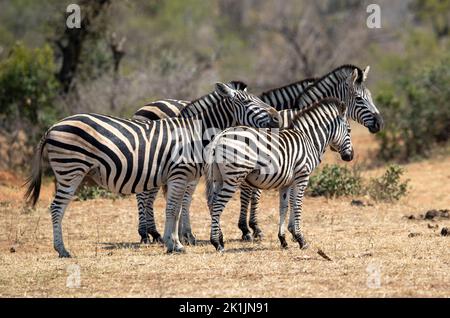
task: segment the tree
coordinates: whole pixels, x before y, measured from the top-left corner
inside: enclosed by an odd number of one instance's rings
[[[83,46],[88,36],[92,36],[99,32],[99,27],[95,22],[100,17],[104,10],[108,7],[110,0],[84,0],[79,2],[81,9],[82,19],[81,24],[81,28],[69,28],[67,25],[63,34],[57,38],[55,42],[58,48],[60,49],[62,57],[62,64],[58,75],[58,79],[62,86],[64,93],[68,93],[71,87],[74,78],[75,78],[80,61],[80,57],[82,52]]]
[[[438,38],[442,38],[447,37],[450,33],[450,0],[416,0],[411,4],[411,8],[414,13],[417,20],[426,23],[430,23],[434,32]]]

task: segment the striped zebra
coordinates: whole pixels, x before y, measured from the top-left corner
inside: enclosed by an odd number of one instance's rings
[[[157,188],[137,194],[139,217],[139,222],[138,231],[141,238],[141,242],[148,243],[150,234],[154,241],[162,241],[161,236],[157,230],[154,215],[153,204],[159,190]],[[309,78],[264,92],[259,96],[262,101],[274,107],[278,110],[293,108],[295,100],[301,95],[304,90],[316,80],[315,78]],[[189,103],[188,101],[169,99],[165,99],[150,103],[141,108],[134,114],[133,119],[144,120],[154,120],[179,116],[183,108]],[[183,200],[179,229],[179,235],[183,242],[194,245],[196,241],[195,236],[193,235],[190,223],[190,215],[189,211],[192,200],[192,196],[198,183],[194,182],[188,185]],[[243,83],[239,81],[231,81],[227,85],[240,90],[246,90],[247,86]],[[246,211],[244,224],[247,226],[246,215]],[[256,194],[260,194],[260,192],[255,190]],[[248,196],[242,196],[244,200]],[[286,112],[285,116],[290,116]],[[257,220],[255,216],[252,220]],[[254,224],[250,223],[251,227]]]
[[[141,237],[141,242],[145,243],[149,243],[149,235],[151,235],[154,242],[162,242],[162,238],[156,227],[153,205],[160,188],[154,188],[136,195],[137,200],[139,223],[138,228],[138,232]],[[156,101],[150,103],[141,108],[133,115],[132,119],[137,120],[155,120],[180,116],[183,109],[190,103],[189,101],[170,99],[165,99]],[[192,232],[189,211],[193,194],[196,188],[198,181],[193,181],[188,184],[182,203],[181,215],[178,228],[181,241],[189,245],[195,245],[196,239]],[[236,90],[246,91],[247,85],[240,81],[232,81],[226,84]],[[206,100],[205,103],[211,103],[220,102],[220,100]],[[188,111],[184,114],[189,116]]]
[[[289,129],[278,130],[256,129],[248,127],[235,127],[227,129],[215,137],[210,146],[205,172],[207,180],[207,196],[211,217],[211,242],[218,251],[224,251],[223,235],[220,226],[220,216],[226,205],[239,186],[246,184],[252,187],[262,189],[278,189],[280,194],[280,208],[279,237],[282,247],[287,247],[284,225],[285,217],[289,206],[295,222],[291,232],[301,248],[308,247],[300,228],[303,196],[311,174],[321,161],[328,145],[338,150],[343,160],[350,162],[353,158],[353,149],[350,137],[350,127],[346,117],[347,108],[344,103],[335,98],[326,98],[298,112]]]
[[[306,87],[301,95],[298,96],[295,103],[287,104],[286,108],[299,109],[304,109],[324,98],[333,97],[342,101],[348,106],[348,117],[368,128],[371,133],[377,133],[383,128],[383,120],[379,111],[374,104],[370,92],[365,85],[365,83],[370,67],[368,66],[363,70],[353,65],[344,65],[335,69],[317,80],[312,84]],[[240,196],[241,204],[241,212],[239,218],[238,225],[242,232],[242,240],[251,240],[252,236],[249,227],[253,229],[253,238],[258,239],[262,237],[262,232],[258,225],[257,218],[261,190],[243,185]],[[282,121],[282,127],[289,126],[292,115],[288,110],[281,113]],[[247,215],[248,207],[251,202],[249,226],[247,226]],[[291,217],[289,226],[293,226]]]
[[[78,114],[65,118],[51,127],[42,138],[33,161],[31,177],[27,180],[29,185],[25,197],[28,203],[35,205],[39,197],[41,181],[43,156],[46,151],[50,165],[56,178],[56,194],[50,207],[53,227],[54,247],[61,257],[71,257],[64,245],[61,224],[66,207],[73,198],[80,183],[86,176],[90,176],[97,184],[113,192],[125,194],[140,193],[167,184],[166,224],[163,238],[169,252],[185,250],[179,239],[177,228],[181,203],[187,184],[201,176],[204,163],[203,157],[187,158],[179,152],[188,150],[188,155],[201,151],[209,142],[213,128],[223,129],[237,124],[258,127],[279,127],[279,116],[275,109],[264,103],[257,97],[240,90],[236,90],[224,84],[216,83],[216,91],[191,103],[183,109],[187,118],[171,118],[154,121],[135,121],[97,114]],[[220,102],[208,103],[212,99]]]

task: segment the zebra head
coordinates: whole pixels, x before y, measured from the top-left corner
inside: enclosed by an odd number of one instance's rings
[[[355,68],[348,78],[345,84],[348,89],[344,99],[348,106],[349,107],[348,112],[349,117],[366,127],[372,133],[377,133],[382,129],[384,124],[383,119],[373,101],[369,89],[364,84],[368,74],[370,67],[368,66],[363,70]]]
[[[350,135],[351,129],[349,122],[347,118],[347,108],[345,103],[340,102],[336,104],[338,105],[339,115],[337,119],[337,124],[332,134],[330,144],[330,148],[334,151],[339,152],[342,160],[346,161],[350,161],[353,159],[354,153]]]
[[[246,90],[242,90],[236,89],[228,85],[221,83],[216,83],[216,91],[221,97],[225,99],[226,104],[230,105],[236,124],[239,125],[249,126],[257,128],[280,128],[281,118],[276,109],[263,102],[256,96],[247,92]]]

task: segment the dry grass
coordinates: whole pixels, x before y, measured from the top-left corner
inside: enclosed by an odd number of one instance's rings
[[[239,241],[240,232],[237,228],[238,202],[235,198],[228,206],[222,217],[226,252],[222,255],[217,254],[209,243],[209,220],[202,187],[196,192],[192,209],[193,228],[200,242],[198,246],[187,248],[187,253],[182,255],[167,255],[162,245],[138,245],[136,205],[132,197],[115,201],[105,200],[72,203],[63,222],[66,246],[75,258],[59,260],[52,246],[51,222],[47,209],[52,191],[52,184],[47,185],[36,210],[28,211],[21,208],[21,190],[16,183],[0,184],[0,296],[112,297],[116,296],[181,297],[283,297],[324,296],[338,297],[353,296],[433,296],[450,297],[450,237],[439,236],[440,228],[450,226],[450,220],[408,220],[404,215],[419,214],[432,208],[449,208],[450,157],[406,165],[407,177],[411,179],[412,190],[408,196],[397,204],[377,204],[365,207],[350,206],[350,198],[328,200],[321,198],[306,198],[304,206],[304,232],[311,245],[307,251],[299,250],[297,243],[291,242],[289,250],[281,250],[277,239],[278,201],[276,192],[268,192],[263,195],[260,221],[266,237],[262,243],[246,243]],[[81,272],[81,284],[79,288],[66,288],[71,263],[79,265]],[[367,133],[355,134],[355,148],[373,149],[373,144],[366,144]],[[160,197],[157,203],[159,230],[163,230],[163,201]],[[380,287],[376,288],[369,284],[373,269],[380,272]],[[329,262],[316,253],[319,248],[333,260]],[[382,169],[363,172],[370,176],[382,174]],[[368,155],[363,151],[360,160]],[[407,237],[411,233],[419,233],[413,237]],[[327,161],[335,160],[330,156]]]

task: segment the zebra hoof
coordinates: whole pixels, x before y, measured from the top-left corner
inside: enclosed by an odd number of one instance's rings
[[[309,248],[309,244],[305,242],[301,243],[303,244],[299,244],[299,246],[301,250],[305,250]]]
[[[174,253],[178,254],[182,254],[186,253],[186,251],[184,247],[182,246],[180,247],[176,246],[172,248],[168,248],[167,250],[167,254],[172,254]]]
[[[140,243],[143,244],[149,244],[150,242],[150,240],[148,236],[146,237],[141,237],[141,239]]]
[[[190,245],[195,246],[196,244],[196,237],[191,233],[186,233],[182,235],[182,243],[187,244],[185,245]]]
[[[153,235],[152,236],[153,241],[151,242],[156,243],[163,244],[164,242],[163,237],[162,239],[161,235],[158,234],[160,233]]]
[[[71,257],[70,253],[65,250],[64,250],[60,252],[59,253],[59,258],[71,258]]]
[[[216,251],[221,252],[225,251],[224,250],[224,245],[223,240],[221,243],[219,238],[219,240],[215,240],[211,239],[210,241],[213,246],[215,247]]]
[[[262,241],[264,237],[264,233],[263,235],[262,231],[257,231],[253,233],[253,239],[256,241]]]
[[[279,236],[279,241],[280,239],[281,246],[283,249],[287,249],[288,248],[288,244],[284,235],[283,236]]]
[[[252,235],[249,233],[245,234],[243,234],[242,237],[242,241],[248,242],[252,241]]]
[[[300,249],[306,249],[310,246],[308,244],[304,239],[302,235],[298,235],[297,237],[296,235],[296,240],[299,244]]]

